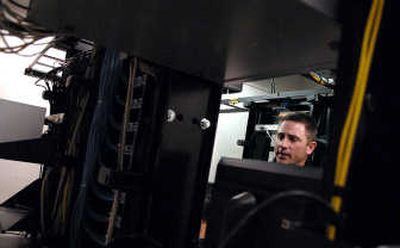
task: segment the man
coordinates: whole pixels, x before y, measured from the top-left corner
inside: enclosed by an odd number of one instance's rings
[[[275,145],[275,157],[277,163],[286,164],[293,164],[301,167],[305,166],[307,159],[313,152],[317,145],[316,139],[317,129],[315,122],[307,115],[303,113],[296,113],[292,114],[287,114],[280,119],[279,125],[276,136]]]

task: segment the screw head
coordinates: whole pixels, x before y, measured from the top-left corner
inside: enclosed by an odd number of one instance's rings
[[[208,119],[204,118],[202,119],[201,119],[200,123],[200,127],[203,131],[204,130],[208,129],[211,125],[211,123]]]
[[[168,109],[167,114],[167,122],[173,122],[176,118],[176,112],[174,110],[170,109]]]

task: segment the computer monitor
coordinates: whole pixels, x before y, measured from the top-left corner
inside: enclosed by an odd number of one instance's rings
[[[213,185],[211,201],[206,211],[207,227],[205,246],[208,248],[221,247],[221,245],[243,218],[265,201],[283,192],[295,190],[317,198],[321,195],[322,187],[322,169],[318,167],[300,167],[289,165],[284,165],[258,160],[226,158],[222,158],[218,166],[215,184]],[[306,223],[300,221],[306,219],[314,219],[318,220],[325,219],[326,208],[321,210],[321,201],[316,205],[313,199],[299,195],[281,201],[268,211],[269,217],[262,217],[261,221],[254,218],[240,235],[236,238],[234,247],[287,247],[281,241],[292,234],[291,242],[296,242],[299,237],[298,233],[289,232],[284,233],[280,230],[271,229],[273,222],[280,222],[276,225],[281,225],[297,223]],[[324,237],[320,236],[321,242],[324,242]],[[266,242],[270,246],[265,246]]]

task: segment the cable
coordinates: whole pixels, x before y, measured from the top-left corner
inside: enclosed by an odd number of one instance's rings
[[[5,29],[10,30],[16,32],[16,33],[28,35],[30,37],[48,36],[51,33],[33,23],[26,21],[26,17],[21,15],[12,9],[9,5],[10,4],[3,4],[2,6],[2,10],[0,13],[0,20],[7,28]]]
[[[30,8],[21,4],[16,2],[17,1],[11,0],[7,0],[8,2],[17,7],[25,10],[29,10]]]
[[[334,85],[328,83],[328,79],[325,78],[320,75],[316,72],[314,71],[310,71],[306,76],[311,78],[314,82],[321,86],[326,87],[330,89],[334,89]]]
[[[31,45],[41,45],[36,42],[41,40],[50,36],[54,36],[55,34],[47,31],[31,22],[26,21],[26,13],[21,14],[20,12],[29,10],[29,7],[23,5],[19,3],[14,0],[3,0],[0,6],[0,40],[4,42],[4,46],[0,46],[0,52],[6,53],[17,54],[21,56],[25,56],[27,57],[34,56],[37,54],[20,54],[24,49]],[[14,46],[10,46],[9,42],[7,41],[7,37],[12,37],[15,39],[19,39],[19,44]],[[44,44],[51,44],[56,41],[52,41]]]
[[[45,170],[44,177],[43,176],[40,192],[40,221],[41,231],[43,236],[46,237],[46,227],[45,208],[45,203],[46,195],[45,197],[46,191],[46,185],[50,174],[52,170],[52,168],[48,168],[50,169]]]
[[[277,93],[276,90],[275,78],[273,76],[271,79],[271,92],[272,94],[276,94]]]
[[[26,57],[31,57],[42,54],[44,50],[48,47],[52,47],[55,43],[63,39],[62,37],[58,38],[55,38],[50,41],[46,42],[41,42],[42,40],[50,38],[52,36],[36,37],[25,37],[25,35],[8,33],[3,30],[1,30],[1,24],[0,26],[0,37],[4,44],[4,46],[0,46],[0,52],[6,53],[9,54],[18,54],[19,56]],[[26,54],[20,53],[30,46],[41,46],[43,45],[47,45],[46,48],[39,52],[34,53],[30,54]],[[7,37],[11,37],[15,39],[19,39],[18,45],[10,46],[9,42],[7,41]]]
[[[137,58],[134,58],[134,60],[130,62],[130,67],[128,85],[123,119],[122,128],[120,135],[118,150],[117,171],[122,171],[123,169],[124,156],[126,141],[126,135],[130,114],[132,103],[133,92],[134,88],[133,86],[136,75],[137,65]],[[106,244],[110,243],[112,239],[116,216],[118,211],[120,194],[119,190],[114,190],[114,197],[109,220],[106,237]]]
[[[130,63],[130,74],[128,82],[128,86],[125,105],[124,112],[123,120],[122,129],[120,136],[120,142],[118,152],[118,170],[121,171],[123,170],[123,159],[126,140],[126,135],[130,114],[132,103],[133,91],[134,87],[133,86],[136,75],[137,61],[136,57],[135,59],[134,57],[134,61]]]
[[[324,207],[329,211],[334,222],[338,222],[336,213],[326,201],[317,195],[310,192],[299,190],[293,190],[291,191],[286,191],[278,193],[270,197],[265,200],[260,204],[256,206],[245,215],[231,231],[227,234],[225,239],[221,243],[218,247],[221,248],[226,248],[229,243],[250,221],[262,211],[264,211],[272,206],[277,203],[285,199],[296,197],[301,197],[312,200],[316,203]]]
[[[62,201],[62,216],[61,221],[65,228],[67,218],[68,217],[70,201],[71,197],[72,189],[73,184],[74,186],[74,170],[75,169],[71,168],[68,174],[66,184],[64,188],[63,196]],[[64,227],[63,229],[63,233],[64,235],[65,229]]]
[[[88,212],[88,217],[96,222],[101,223],[107,224],[109,220],[109,217],[107,213],[107,215],[103,215],[94,211],[90,206],[88,203],[88,209],[87,214]]]
[[[349,109],[341,135],[337,157],[335,178],[334,183],[336,187],[345,188],[349,169],[351,156],[354,146],[355,139],[362,109],[362,105],[368,81],[369,74],[380,25],[384,7],[384,0],[374,0],[372,3],[364,33],[361,50],[357,76]],[[331,205],[338,214],[340,212],[342,204],[342,197],[334,195],[331,200]],[[330,240],[334,240],[336,236],[336,228],[332,226],[328,230],[328,236]]]
[[[365,92],[367,80],[367,72],[371,63],[371,54],[370,50],[366,50],[368,45],[366,42],[368,39],[368,35],[364,36],[361,58],[360,59],[359,72],[357,76],[356,86],[354,92],[349,112],[343,131],[342,135],[341,144],[338,155],[338,161],[343,158],[343,164],[347,164],[350,157],[351,152],[345,152],[344,149],[352,150],[348,147],[353,145],[355,133],[359,118],[361,112],[362,102]],[[339,185],[343,186],[345,178],[344,171],[339,167],[337,170],[337,175],[339,175],[337,178]],[[372,21],[375,17],[371,15],[377,7],[376,2],[374,1],[367,26],[366,32],[372,28],[371,25]]]
[[[370,15],[375,13],[376,1],[374,1],[372,6],[371,11],[363,41],[362,52],[360,57],[359,70],[357,76],[356,84],[353,95],[351,103],[349,108],[349,112],[342,132],[342,137],[339,149],[338,156],[338,160],[341,159],[344,161],[348,160],[348,156],[352,153],[345,153],[344,149],[348,149],[354,139],[346,139],[346,138],[355,136],[355,130],[357,126],[354,121],[357,121],[361,112],[362,102],[363,98],[364,98],[367,81],[367,68],[369,72],[369,68],[371,63],[371,57],[372,55],[370,50],[365,50],[369,47],[366,42],[369,38],[367,34],[370,30],[372,21],[375,17]],[[343,180],[343,176],[339,177]]]
[[[266,132],[267,134],[270,139],[270,141],[274,143],[275,144],[276,144],[276,140],[274,135],[271,135],[269,130],[267,127]]]
[[[102,66],[100,73],[100,78],[97,103],[94,111],[90,127],[82,175],[78,195],[73,209],[70,236],[70,247],[80,247],[80,240],[81,224],[85,213],[88,190],[94,182],[93,177],[97,163],[100,150],[100,146],[104,139],[107,127],[107,121],[111,112],[112,100],[113,99],[115,83],[120,73],[122,66],[121,60],[118,52],[107,50],[103,59]]]
[[[107,202],[111,203],[113,200],[113,194],[111,192],[102,190],[99,186],[98,184],[93,184],[91,187],[91,192],[99,199],[105,202]]]
[[[62,193],[67,176],[67,170],[65,166],[64,165],[61,169],[58,186],[57,189],[55,197],[55,202],[54,200],[53,208],[51,212],[51,218],[54,219],[56,218],[57,210],[59,203],[60,202]]]
[[[105,242],[104,237],[98,234],[93,231],[86,225],[84,225],[84,229],[86,233],[87,233],[91,240],[93,240],[98,246],[103,247],[107,247],[106,243]]]

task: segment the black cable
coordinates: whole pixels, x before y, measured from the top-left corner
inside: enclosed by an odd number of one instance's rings
[[[96,244],[101,247],[107,247],[104,236],[97,233],[91,229],[88,225],[84,224],[83,223],[83,228],[85,232],[86,233],[88,238],[91,240]]]
[[[59,67],[54,68],[47,73],[46,72],[44,77],[41,77],[37,80],[34,83],[35,86],[39,86],[45,89],[46,90],[51,92],[52,90],[48,82],[49,79],[51,75],[55,75],[61,70],[65,68],[61,66]],[[45,82],[46,86],[39,84],[40,80],[41,81],[43,80]]]
[[[42,85],[38,83],[44,79],[39,78],[41,79],[36,80],[34,83],[35,86],[38,86],[44,88],[46,90],[50,90],[48,88],[43,85]]]
[[[17,1],[12,0],[8,0],[8,2],[17,7],[25,10],[29,10],[30,8],[21,4],[16,2]]]
[[[323,199],[319,196],[310,192],[305,191],[301,190],[292,190],[290,191],[286,191],[278,193],[270,197],[265,200],[260,204],[256,206],[243,217],[238,223],[231,231],[221,243],[218,248],[226,248],[229,243],[246,225],[250,220],[256,216],[259,212],[268,208],[280,201],[288,198],[297,197],[303,197],[314,201],[329,210],[334,218],[335,222],[338,218],[336,212],[331,208],[330,204]]]

